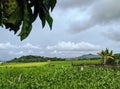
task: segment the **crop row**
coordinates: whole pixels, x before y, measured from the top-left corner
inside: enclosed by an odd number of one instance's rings
[[[120,71],[116,71],[111,69],[97,68],[91,68],[82,66],[78,68],[79,67],[65,66],[67,65],[58,66],[54,66],[44,65],[46,66],[36,67],[18,68],[1,68],[0,71],[0,89],[119,89],[120,85],[119,86],[120,80]]]

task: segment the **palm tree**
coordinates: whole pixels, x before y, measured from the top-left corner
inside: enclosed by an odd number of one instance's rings
[[[102,56],[103,62],[103,64],[107,65],[105,64],[112,64],[110,63],[114,62],[114,55],[112,49],[110,52],[109,49],[105,48],[107,49],[101,51],[101,52],[98,53],[98,55]]]

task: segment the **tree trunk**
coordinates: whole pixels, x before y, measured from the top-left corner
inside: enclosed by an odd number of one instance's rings
[[[107,58],[105,57],[104,57],[103,63],[105,66],[107,62]]]

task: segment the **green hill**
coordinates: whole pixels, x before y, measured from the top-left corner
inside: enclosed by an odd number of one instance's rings
[[[102,58],[98,55],[90,54],[87,54],[77,57],[77,59],[98,59]]]
[[[12,61],[12,63],[16,62],[15,63],[19,62],[23,63],[32,62],[45,62],[49,60],[52,61],[65,61],[65,59],[53,57],[54,58],[48,57],[38,56],[28,55],[27,56],[23,56],[18,58],[15,58],[9,61],[6,62],[11,63]]]

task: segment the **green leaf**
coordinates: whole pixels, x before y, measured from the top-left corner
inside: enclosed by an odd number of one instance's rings
[[[105,56],[105,51],[101,50],[103,51],[100,53],[104,54],[102,55]]]
[[[47,10],[45,4],[42,3],[42,1],[38,1],[39,5],[39,18],[41,19],[42,25],[42,27],[43,29],[46,23],[46,13],[48,12],[48,8]]]
[[[46,23],[46,20],[44,12],[42,10],[40,11],[39,12],[39,18],[41,19],[42,25],[42,27],[43,29]]]
[[[52,12],[57,2],[57,0],[49,0],[49,4],[51,8],[51,10]]]
[[[109,55],[109,51],[106,47],[105,54],[105,55]]]
[[[21,22],[21,20],[18,21],[12,26],[10,30],[13,30],[14,28],[15,35],[17,33],[20,28]]]
[[[109,54],[109,56],[112,56],[113,55],[113,51],[111,50]]]
[[[32,24],[28,24],[30,25],[28,26],[27,22],[24,21],[23,24],[21,33],[18,35],[21,37],[21,41],[25,39],[30,33],[32,28]]]
[[[30,33],[32,28],[32,24],[31,19],[30,17],[32,13],[30,9],[30,7],[28,7],[28,5],[27,1],[23,0],[24,1],[23,6],[23,11],[24,9],[23,13],[24,11],[23,20],[22,30],[18,36],[22,37],[21,38],[21,41],[25,39]]]
[[[35,1],[31,3],[34,3],[34,10],[33,8],[34,11],[32,15],[31,13],[31,20],[33,23],[36,19],[38,15],[39,11],[38,7],[39,8],[38,0],[37,2],[37,0],[33,0]],[[30,7],[29,6],[29,8],[30,8]]]
[[[12,29],[16,35],[17,31],[21,28],[19,28],[21,24],[21,21],[18,22],[14,24],[14,25],[10,23],[5,23],[6,29],[9,28],[10,32]]]
[[[16,24],[18,22],[16,21],[21,21],[22,17],[22,13],[20,9],[21,8],[17,8],[15,12],[8,18],[7,22],[9,23]]]
[[[0,26],[2,26],[2,13],[0,13]]]
[[[49,26],[51,30],[52,28],[52,26],[53,20],[49,13],[49,8],[46,3],[44,3],[40,1],[39,2],[40,7],[39,12],[39,16],[42,22],[42,25],[43,29],[46,23],[46,20]],[[46,2],[48,2],[47,0]]]
[[[46,23],[45,12],[43,9],[43,8],[40,7],[39,10],[39,19],[40,17],[42,24],[43,29]]]
[[[2,10],[1,0],[0,1],[0,26],[2,26],[2,14],[1,10]]]
[[[49,12],[46,16],[46,19],[49,25],[50,29],[52,29],[53,20],[51,16],[50,17]]]
[[[9,16],[5,16],[5,13],[3,7],[4,4],[1,1],[1,0],[0,1],[0,26],[4,26],[11,31],[12,29],[16,34],[20,28],[21,24],[22,26],[22,27],[21,31],[18,36],[20,36],[21,40],[24,40],[30,33],[32,29],[32,24],[36,19],[39,14],[40,21],[41,20],[42,25],[43,29],[46,24],[46,22],[47,22],[51,30],[52,28],[53,20],[51,16],[50,15],[49,9],[50,10],[51,8],[51,12],[55,6],[57,1],[55,0],[17,0],[18,4],[18,7],[15,12],[11,13]]]
[[[52,12],[57,2],[57,0],[44,0],[43,3],[48,7],[46,8],[51,9]]]

